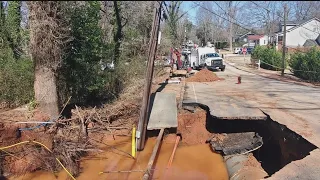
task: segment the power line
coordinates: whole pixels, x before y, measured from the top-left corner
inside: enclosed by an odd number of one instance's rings
[[[268,12],[271,12],[276,15],[282,19],[284,18],[284,17],[278,14],[273,11],[261,6],[255,2],[253,1],[249,1],[251,2],[257,6],[261,8],[262,8]],[[303,26],[301,26],[301,27],[306,29],[310,31],[315,33],[320,34],[320,33],[312,30]],[[289,28],[287,31],[290,30]]]
[[[226,18],[219,15],[215,13],[208,9],[209,8],[204,7],[198,3],[198,4],[194,2],[193,3],[198,5],[200,7],[217,16],[229,22],[242,28],[246,30],[251,31],[251,29],[249,29],[243,26],[238,23],[235,23]]]
[[[229,15],[228,11],[227,13],[226,10],[223,9],[217,2],[213,1],[222,11],[224,11],[225,14],[229,16]],[[252,22],[249,24],[254,24],[260,21],[261,20],[256,20],[258,21]],[[234,18],[233,18],[230,16],[233,20],[237,22],[238,21]],[[252,28],[256,28],[258,27],[254,27]],[[247,26],[247,25],[246,24],[246,26]]]
[[[213,1],[221,10],[225,12],[226,15],[228,15],[230,14],[226,12],[217,2]]]

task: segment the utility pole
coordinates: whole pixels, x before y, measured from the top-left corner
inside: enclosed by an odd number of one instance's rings
[[[270,12],[268,9],[267,14],[267,26],[268,30],[267,28],[268,32],[268,40],[267,45],[269,45],[271,40],[271,36],[270,38],[271,32],[271,27],[270,16]]]
[[[185,40],[187,44],[187,28],[185,26]]]
[[[148,54],[148,60],[146,76],[146,82],[144,88],[142,103],[141,109],[140,110],[140,114],[138,128],[136,136],[137,138],[137,150],[141,151],[144,149],[145,145],[146,133],[147,129],[148,117],[150,102],[151,87],[153,75],[154,67],[154,61],[156,54],[157,46],[158,42],[157,39],[159,36],[159,29],[161,17],[161,8],[163,1],[160,2],[162,3],[155,3],[154,16],[151,34],[149,45]]]
[[[282,56],[282,67],[281,76],[284,76],[285,65],[285,61],[286,47],[286,20],[287,16],[286,18],[287,14],[287,6],[285,3],[284,8],[284,25],[283,40],[283,46],[282,51],[283,49]]]
[[[232,44],[233,40],[232,34],[233,36],[232,30],[233,32],[233,27],[232,16],[233,12],[232,5],[232,1],[229,1],[229,17],[228,15],[230,24],[229,31],[229,41],[230,45],[229,50],[231,53],[233,48]]]

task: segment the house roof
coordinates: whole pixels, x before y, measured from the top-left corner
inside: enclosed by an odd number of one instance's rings
[[[262,38],[263,37],[265,36],[263,35],[248,35],[248,40],[258,40]]]
[[[315,17],[308,20],[304,21],[302,21],[304,22],[294,27],[289,29],[289,30],[286,31],[289,32],[298,28],[299,27],[300,27],[312,21],[313,20],[317,20],[319,23],[320,21],[318,18]]]
[[[286,25],[298,25],[302,23],[302,21],[286,21]],[[284,21],[280,21],[280,25],[284,25]]]
[[[247,35],[254,35],[254,32],[253,34],[250,30],[249,32],[242,34],[238,34],[234,35],[234,38],[241,38]]]
[[[320,22],[320,20],[317,18],[315,17],[307,20],[297,21],[286,21],[289,22],[293,25],[295,24],[296,26],[286,30],[288,31],[286,32],[289,32],[299,27],[300,27],[313,20],[316,20]],[[281,30],[277,32],[275,32],[275,34],[279,34],[278,35],[283,33]],[[283,25],[283,21],[280,21],[280,24]],[[287,25],[289,24],[287,23],[286,23]]]

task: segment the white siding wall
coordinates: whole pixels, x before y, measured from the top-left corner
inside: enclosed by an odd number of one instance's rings
[[[308,23],[303,25],[303,27],[299,27],[289,32],[287,32],[286,41],[286,45],[289,46],[294,47],[299,46],[297,45],[303,46],[303,45],[307,39],[311,39],[315,40],[319,35],[320,31],[320,22],[316,20],[313,20]],[[314,31],[316,32],[311,32]],[[304,27],[306,28],[303,28]]]
[[[266,34],[264,37],[260,38],[259,44],[260,46],[263,45],[267,45],[268,43],[268,37]]]

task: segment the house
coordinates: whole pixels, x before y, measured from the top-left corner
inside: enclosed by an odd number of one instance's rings
[[[256,45],[261,45],[259,46],[266,45],[268,44],[268,36],[266,35],[248,35],[248,42],[250,43],[254,43]]]
[[[239,34],[234,36],[233,41],[233,42],[246,43],[248,42],[248,39],[247,39],[249,35],[254,35],[254,33],[253,33],[250,31],[244,34]]]
[[[289,47],[295,48],[296,47],[307,46],[320,45],[320,36],[319,38],[320,30],[320,20],[317,18],[312,18],[312,19],[301,21],[296,22],[288,21],[287,25],[286,42],[286,46]],[[282,45],[283,39],[284,25],[281,21],[279,24],[279,31],[275,33],[271,36],[271,40],[274,45],[275,43],[277,50]]]

